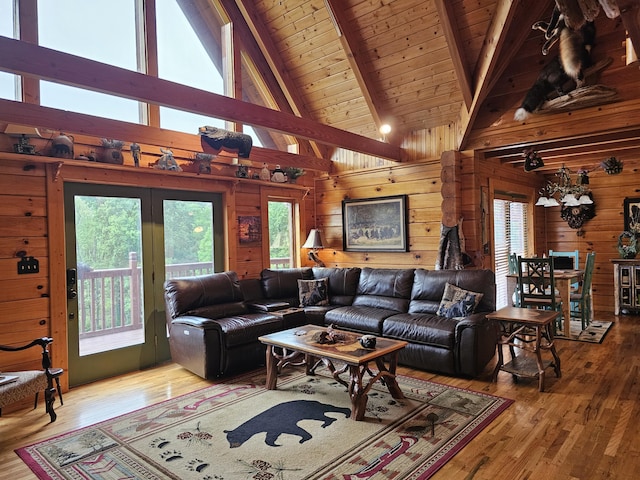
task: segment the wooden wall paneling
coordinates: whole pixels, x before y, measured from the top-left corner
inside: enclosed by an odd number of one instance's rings
[[[323,233],[328,246],[322,253],[322,257],[328,264],[343,266],[365,266],[389,268],[393,266],[409,266],[421,265],[432,269],[435,262],[439,242],[442,198],[441,193],[440,163],[439,161],[406,164],[356,172],[321,178],[316,181],[317,197],[316,209],[319,223],[323,226]],[[403,253],[379,252],[342,252],[342,200],[348,198],[352,199],[381,197],[398,194],[407,194],[408,222],[410,252]]]
[[[49,325],[49,334],[54,341],[50,348],[51,358],[54,367],[63,369],[68,372],[68,338],[67,299],[65,237],[64,198],[63,180],[58,176],[58,164],[47,164],[46,190],[47,194],[47,221],[49,249],[49,270],[50,298]],[[59,380],[64,391],[69,390],[68,375],[62,375]]]
[[[623,207],[625,197],[640,198],[640,160],[625,158],[623,173],[616,175],[607,175],[602,169],[589,174],[591,188],[596,206],[596,216],[583,225],[584,236],[576,236],[576,230],[570,228],[560,217],[560,207],[545,208],[548,237],[547,247],[557,250],[567,250],[580,249],[580,261],[583,266],[586,253],[590,251],[596,252],[596,264],[592,283],[595,310],[613,311],[614,305],[613,278],[613,266],[609,260],[619,258],[617,248],[618,236],[624,230]],[[548,179],[555,179],[552,175]]]
[[[17,345],[29,342],[35,338],[49,334],[49,309],[48,256],[46,212],[44,205],[46,194],[44,166],[35,161],[10,162],[0,159],[0,239],[0,308],[2,312],[0,319],[0,343]],[[10,365],[33,369],[40,369],[40,357],[31,353],[30,357],[16,354],[9,359],[6,353],[0,359],[0,370],[8,370]],[[18,274],[18,261],[25,256],[32,256],[39,261],[39,273]]]

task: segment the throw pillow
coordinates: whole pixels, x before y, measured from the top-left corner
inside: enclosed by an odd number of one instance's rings
[[[436,314],[442,316],[449,318],[464,317],[472,314],[484,295],[483,293],[474,292],[466,290],[451,284],[447,283],[445,287],[444,293]]]
[[[313,280],[304,280],[298,279],[298,286],[300,307],[313,306],[319,306],[328,305],[328,281],[326,277],[321,279]]]

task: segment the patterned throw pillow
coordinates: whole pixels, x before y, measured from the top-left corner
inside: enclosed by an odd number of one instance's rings
[[[328,281],[326,277],[321,279],[313,280],[304,280],[298,279],[298,284],[300,307],[313,306],[321,306],[328,305]]]
[[[436,314],[442,316],[449,318],[465,317],[473,313],[475,309],[480,302],[484,294],[465,290],[449,283],[447,283],[445,287],[444,293]]]

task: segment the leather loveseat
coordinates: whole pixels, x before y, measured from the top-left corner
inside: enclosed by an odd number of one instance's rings
[[[401,364],[425,370],[456,376],[477,376],[495,354],[497,334],[494,323],[486,319],[486,314],[495,310],[495,276],[491,270],[448,270],[352,268],[300,268],[280,270],[264,269],[259,279],[238,280],[234,272],[208,276],[169,280],[166,284],[167,319],[171,333],[170,342],[173,359],[198,375],[209,377],[264,364],[264,347],[256,340],[260,335],[306,323],[329,325],[359,333],[405,340],[410,344],[398,355]],[[304,317],[287,322],[288,316],[278,316],[277,312],[287,308],[301,306],[300,288],[306,283],[322,282],[327,296],[316,304],[303,306]],[[445,288],[450,294],[448,284],[457,286],[472,303],[461,316],[442,311]],[[217,285],[219,275],[228,276],[234,285],[231,293],[215,293],[208,290]],[[184,294],[190,295],[188,301],[181,299]],[[207,304],[216,301],[214,309]]]

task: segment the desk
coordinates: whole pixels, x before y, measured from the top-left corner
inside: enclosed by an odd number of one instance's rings
[[[557,377],[561,377],[560,360],[554,345],[554,329],[552,325],[559,313],[555,311],[512,307],[504,307],[496,312],[486,315],[487,318],[498,322],[500,328],[498,342],[498,361],[493,374],[494,382],[500,369],[516,376],[538,377],[540,393],[544,391],[545,370],[549,367],[553,367]],[[517,348],[535,353],[535,364],[528,358],[523,355],[515,356],[515,348]],[[504,364],[504,358],[502,349],[504,345],[509,346],[512,359],[508,364]],[[554,361],[543,361],[541,351],[550,351]]]
[[[570,328],[571,308],[570,299],[571,289],[571,285],[582,280],[584,274],[584,270],[560,270],[554,269],[554,280],[556,288],[559,292],[562,303],[563,325],[563,333],[566,338],[571,338]],[[507,282],[508,292],[513,292],[518,282],[518,274],[507,274]]]

